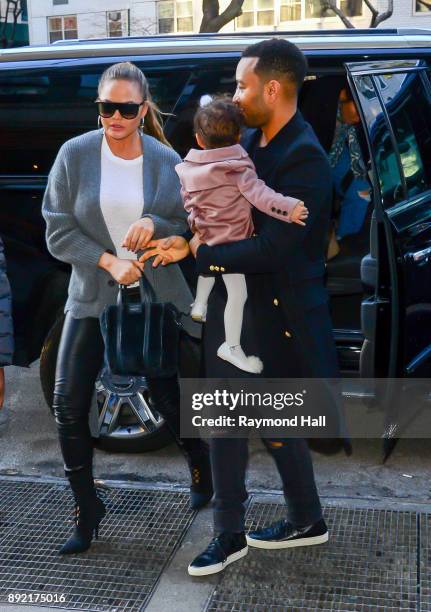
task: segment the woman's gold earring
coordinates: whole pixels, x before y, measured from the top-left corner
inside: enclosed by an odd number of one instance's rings
[[[140,126],[139,124],[140,129],[143,129],[144,127],[144,117],[142,117],[141,119]]]

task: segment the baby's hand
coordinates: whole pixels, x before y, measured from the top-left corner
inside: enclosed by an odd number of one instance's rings
[[[304,220],[308,219],[309,213],[308,209],[301,200],[293,210],[291,214],[291,222],[301,225],[305,226]]]

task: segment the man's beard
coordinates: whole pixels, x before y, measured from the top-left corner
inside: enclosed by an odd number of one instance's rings
[[[245,125],[250,128],[259,128],[265,125],[268,121],[270,117],[270,113],[263,111],[255,112],[251,115],[244,114]]]

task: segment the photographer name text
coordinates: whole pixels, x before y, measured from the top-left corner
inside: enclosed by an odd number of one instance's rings
[[[290,418],[251,418],[244,415],[239,415],[238,417],[221,415],[213,418],[195,414],[192,418],[192,424],[196,427],[246,427],[259,429],[265,427],[326,427],[326,415],[321,415],[315,418],[308,415],[296,415]]]

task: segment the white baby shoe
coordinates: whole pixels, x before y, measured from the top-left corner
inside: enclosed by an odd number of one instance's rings
[[[243,351],[240,345],[231,348],[225,341],[217,351],[217,356],[231,363],[235,366],[242,370],[255,374],[261,373],[263,369],[263,362],[256,356],[246,356]]]
[[[191,313],[191,318],[195,321],[202,322],[206,322],[207,304],[200,302],[193,302],[195,303],[191,304],[192,309],[190,315]]]

